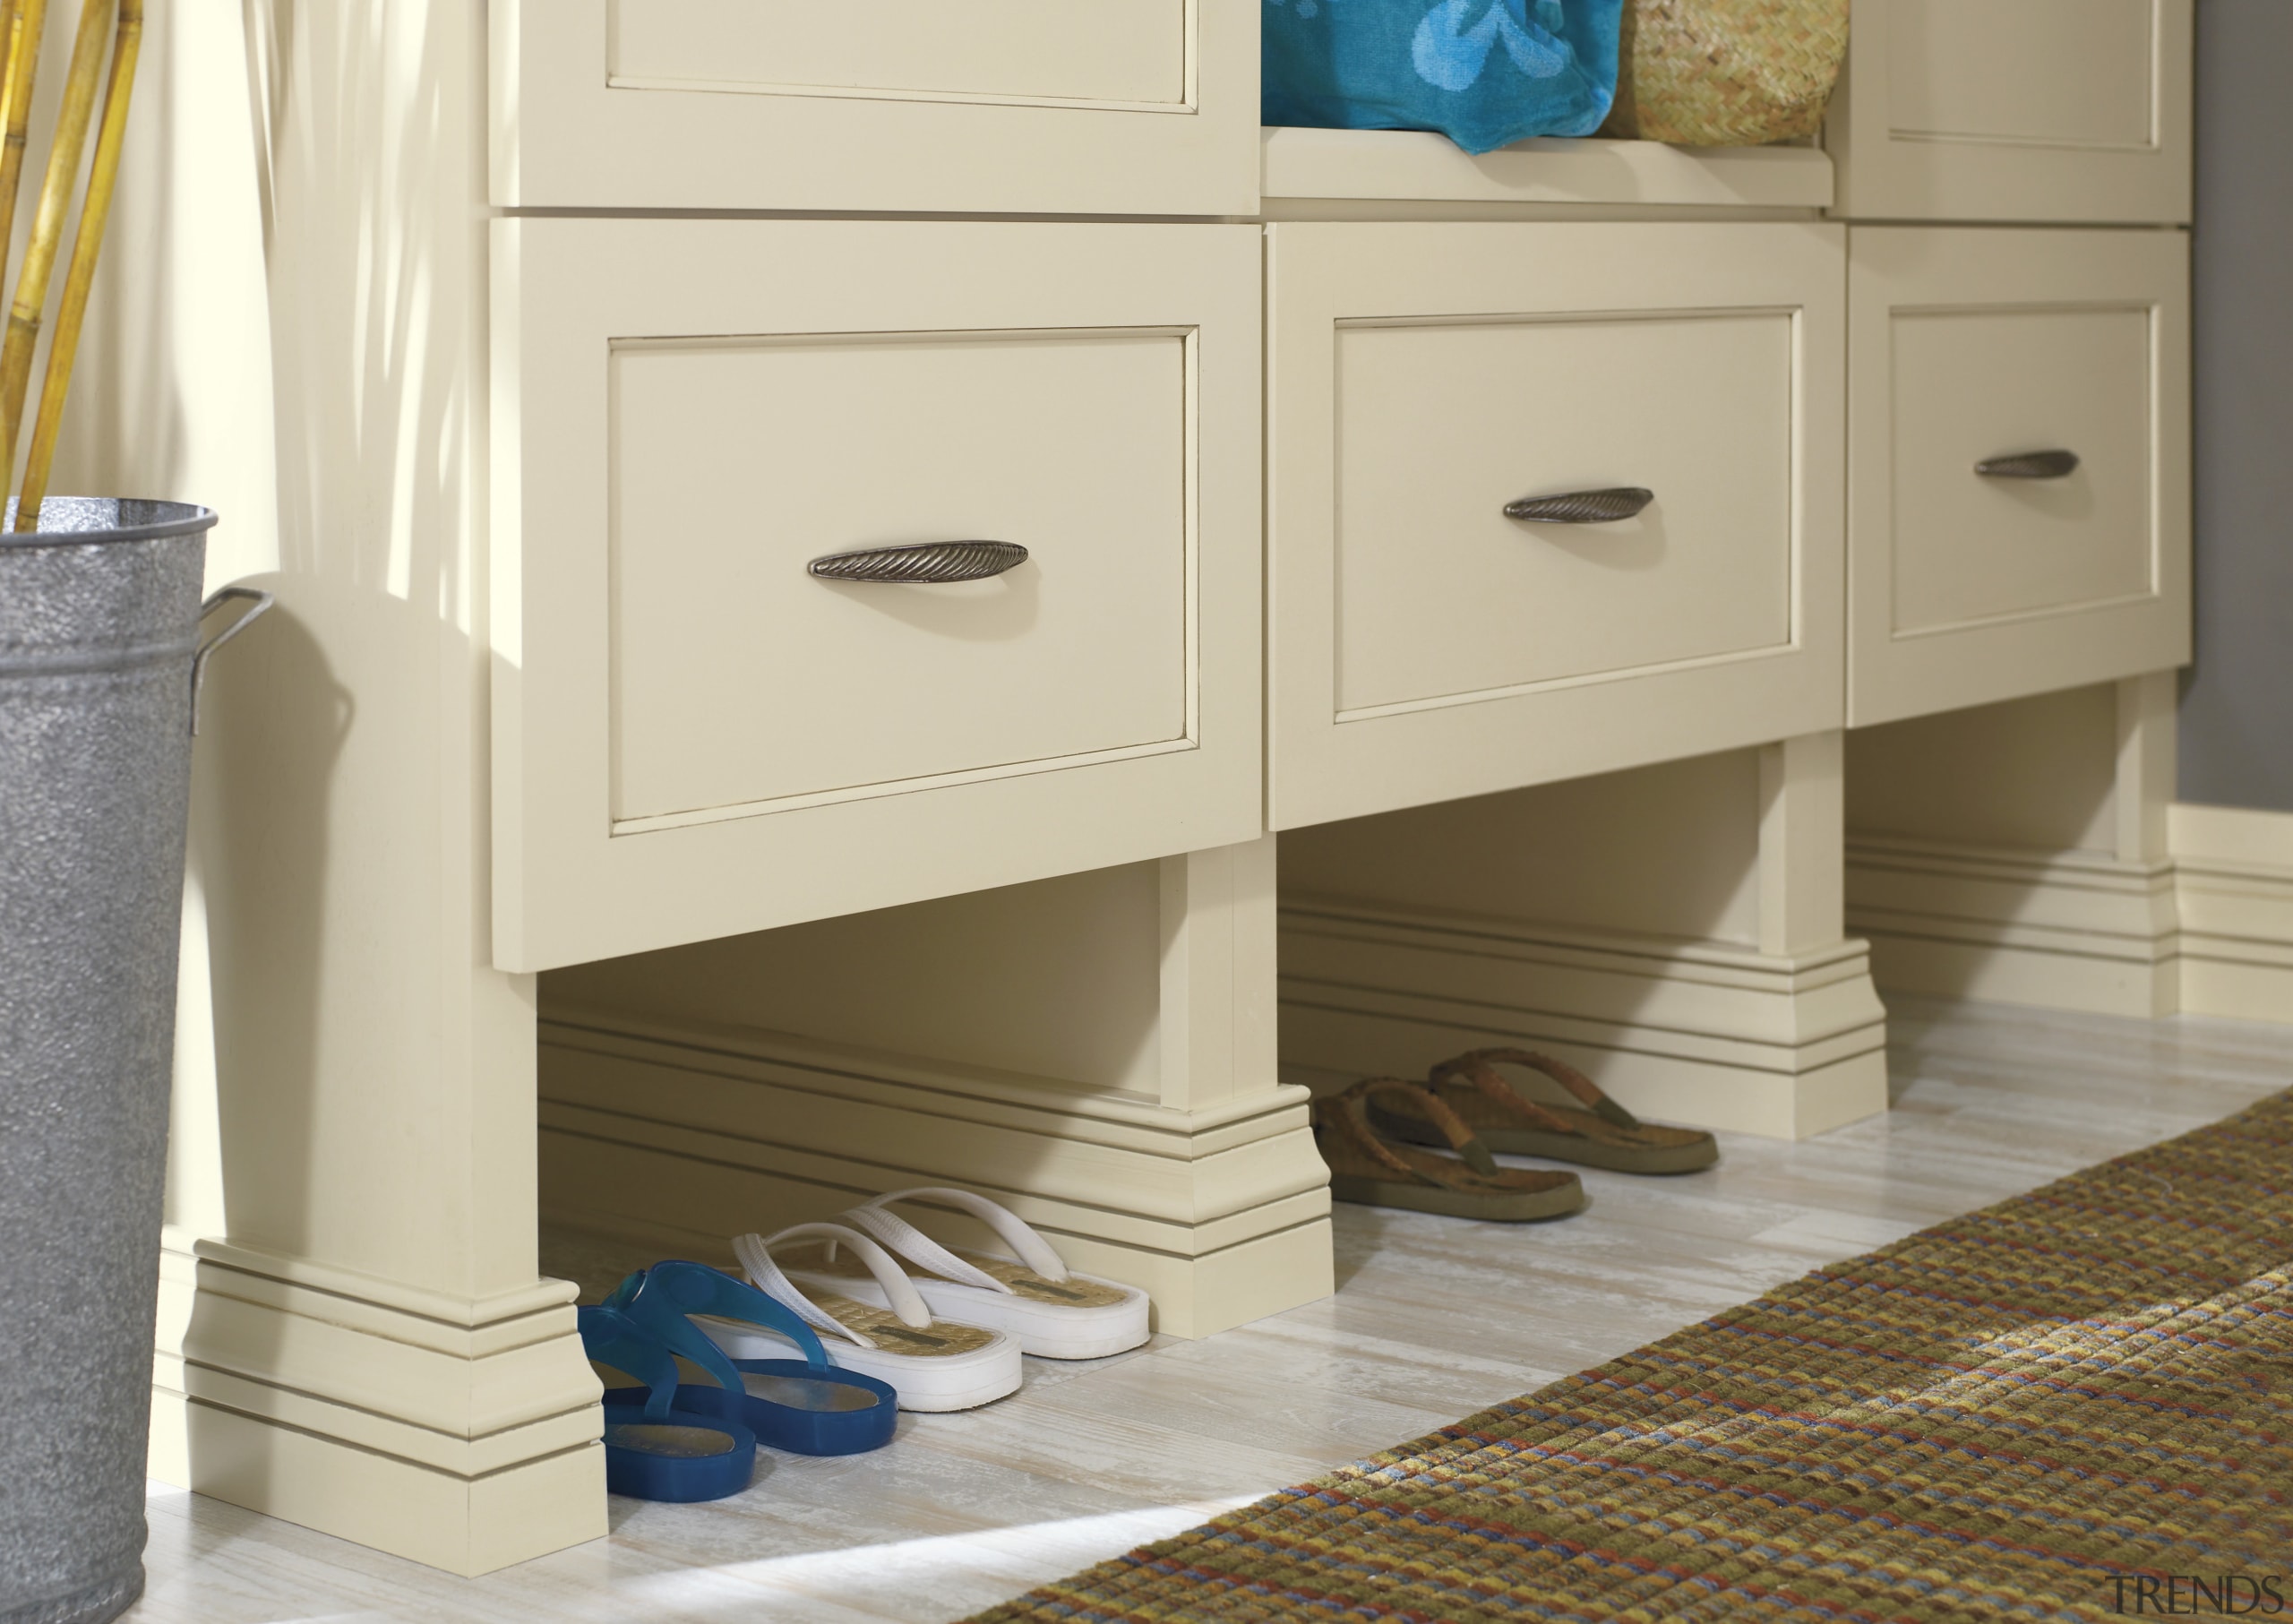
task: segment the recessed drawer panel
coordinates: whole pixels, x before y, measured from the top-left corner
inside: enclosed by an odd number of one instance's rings
[[[2158,6],[2151,0],[1895,0],[1886,7],[1885,68],[1890,100],[1889,133],[1898,139],[2144,149],[2153,142]]]
[[[913,779],[1186,743],[1188,723],[1187,336],[1181,332],[1043,333],[639,341],[612,350],[614,812],[617,829],[666,815],[695,816],[803,796],[887,793]],[[1027,547],[1025,563],[973,582],[919,584],[819,579],[806,570],[813,557],[882,546],[979,539]]]
[[[2190,139],[2193,4],[2184,0],[1856,0],[1848,65],[1828,116],[1825,142],[1839,164],[1839,209],[1858,217],[2111,221],[2186,221],[2191,207]]]
[[[1807,225],[1283,225],[1271,228],[1272,820],[1281,829],[1836,727],[1841,716],[1842,233]]]
[[[2153,590],[2151,313],[2148,308],[1937,311],[1898,314],[1894,336],[1894,526],[1903,543],[1895,555],[1893,629],[1897,634],[1942,631],[2002,616],[2145,597]],[[2066,472],[2026,460],[2032,451],[2068,451]]]
[[[495,956],[506,968],[541,968],[1254,838],[1259,817],[1257,232],[1250,228],[554,219],[499,222],[495,238]]]
[[[1858,228],[1851,241],[1851,717],[1866,723],[2131,675],[2181,663],[2187,649],[2186,244],[2179,233],[2083,233]]]
[[[1062,0],[879,0],[862,5],[823,5],[817,0],[610,0],[608,77],[618,85],[710,88],[731,91],[831,94],[858,90],[937,99],[1026,99],[1182,107],[1187,96],[1188,0],[1097,0],[1085,7]]]
[[[1258,206],[1258,21],[1249,7],[1183,0],[491,0],[494,201],[504,206],[1241,215]]]
[[[1517,688],[1786,646],[1791,639],[1793,315],[1773,314],[1345,325],[1336,334],[1337,710],[1343,719],[1392,707],[1473,701]],[[1527,522],[1506,516],[1508,503],[1573,488],[1647,487],[1656,499],[1634,518],[1595,525]]]

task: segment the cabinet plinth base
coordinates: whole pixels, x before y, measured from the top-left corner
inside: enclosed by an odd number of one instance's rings
[[[2186,1013],[2293,1024],[2293,813],[2177,803],[2171,810],[2171,846],[2176,864],[2181,953],[2181,1007]]]
[[[827,1216],[884,1190],[940,1182],[975,1190],[1006,1205],[1048,1236],[1074,1267],[1140,1286],[1153,1296],[1156,1330],[1194,1338],[1328,1294],[1334,1288],[1326,1169],[1313,1146],[1303,1088],[1260,1088],[1211,1108],[1181,1112],[1130,1090],[1104,1090],[743,1028],[588,1011],[563,1011],[542,1026],[542,1208],[546,1222],[600,1236],[728,1262],[730,1236]]]
[[[1848,926],[1870,940],[1875,977],[1891,991],[2150,1018],[2179,1011],[2181,974],[2174,865],[2169,860],[2127,861],[2100,853],[1995,850],[1936,842],[1859,838],[1849,843]]]
[[[1282,1042],[1286,1062],[1344,1071],[1421,1075],[1431,1062],[1464,1049],[1506,1044],[1544,1049],[1583,1067],[1630,1109],[1655,1120],[1797,1139],[1886,1110],[1885,1015],[1871,985],[1865,944],[1855,940],[1792,958],[1766,956],[1748,947],[1588,932],[1542,924],[1417,913],[1340,902],[1291,898],[1284,909]]]
[[[606,1534],[599,1385],[580,1348],[569,1285],[553,1280],[484,1302],[454,1301],[329,1267],[170,1232],[164,1245],[149,1471],[160,1481],[468,1577]]]

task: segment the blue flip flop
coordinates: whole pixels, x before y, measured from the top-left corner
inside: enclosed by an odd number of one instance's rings
[[[660,1501],[690,1502],[724,1498],[746,1489],[752,1476],[757,1439],[749,1427],[716,1411],[698,1411],[675,1405],[680,1374],[671,1352],[615,1309],[584,1306],[577,1310],[577,1324],[585,1352],[592,1362],[636,1378],[645,1386],[607,1389],[604,1396],[604,1438],[607,1489],[613,1493]]]
[[[747,1426],[764,1444],[809,1456],[839,1456],[870,1451],[890,1442],[897,1420],[897,1392],[882,1380],[835,1366],[813,1330],[787,1308],[746,1283],[707,1265],[667,1260],[626,1277],[605,1301],[645,1335],[709,1372],[716,1387],[688,1381],[676,1391],[677,1408],[721,1414]],[[733,1360],[689,1319],[695,1314],[759,1326],[796,1344],[804,1360]]]

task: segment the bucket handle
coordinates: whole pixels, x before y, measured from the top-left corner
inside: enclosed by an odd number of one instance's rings
[[[203,602],[199,614],[202,621],[227,600],[236,599],[253,600],[253,605],[220,632],[205,641],[198,649],[192,666],[191,732],[195,737],[200,730],[199,711],[201,692],[208,660],[211,655],[273,606],[275,595],[251,588],[232,586],[219,589]]]

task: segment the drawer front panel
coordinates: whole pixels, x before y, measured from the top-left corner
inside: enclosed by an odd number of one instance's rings
[[[2156,0],[1896,0],[1888,9],[1885,65],[1890,99],[1889,134],[1897,139],[2141,150],[2151,145],[2156,123]]]
[[[495,226],[495,954],[503,968],[546,967],[1252,838],[1260,828],[1258,233],[1245,227],[523,219]],[[981,579],[929,582],[821,578],[808,566],[836,554],[955,541],[1017,544],[1025,560]]]
[[[2130,599],[2154,590],[2154,547],[2151,490],[2151,312],[2147,309],[1928,312],[1897,314],[1894,334],[1893,524],[1904,544],[1895,554],[1893,631],[1898,634],[1939,631],[2000,616]],[[2080,463],[2067,477],[2046,479],[1981,476],[1978,466],[2035,450],[2070,450]]]
[[[1337,709],[1341,719],[1395,705],[1474,700],[1515,688],[1783,646],[1791,641],[1792,316],[1769,314],[1349,326],[1337,330],[1336,442]],[[1505,505],[1523,495],[1618,486],[1652,488],[1658,498],[1633,520],[1594,526],[1525,523],[1505,517]]]
[[[1854,217],[2068,221],[2186,221],[2191,210],[2192,0],[1856,0],[1848,65],[1828,116],[1825,141],[1839,166],[1839,210]]]
[[[647,342],[617,346],[612,356],[614,798],[615,824],[825,794],[889,793],[916,778],[1043,763],[1107,750],[1184,744],[1189,728],[1186,334],[1117,332]],[[806,573],[814,556],[884,546],[958,539],[1007,540],[1030,549],[1026,562],[997,577],[956,585],[824,580]],[[806,725],[786,726],[793,699]]]
[[[1066,0],[970,0],[959,8],[940,0],[872,0],[865,6],[822,5],[815,0],[610,0],[608,78],[615,84],[816,94],[865,90],[931,99],[1061,100],[1179,107],[1187,101],[1187,0],[1101,0],[1085,8]]]
[[[1258,202],[1258,21],[1248,7],[1179,0],[874,0],[864,5],[793,0],[492,0],[494,201],[501,206],[1168,214],[1250,214]]]
[[[1858,228],[1851,238],[1851,718],[1880,721],[2160,670],[2187,658],[2187,244],[2179,232],[2099,233]],[[2015,457],[2070,452],[2040,477],[2009,477]]]
[[[1836,727],[1842,716],[1841,466],[1835,437],[1842,379],[1842,234],[1829,226],[1570,225],[1280,225],[1272,228],[1270,403],[1272,821],[1289,828]],[[1624,487],[1653,495],[1630,517],[1576,524],[1506,515],[1519,500]]]

